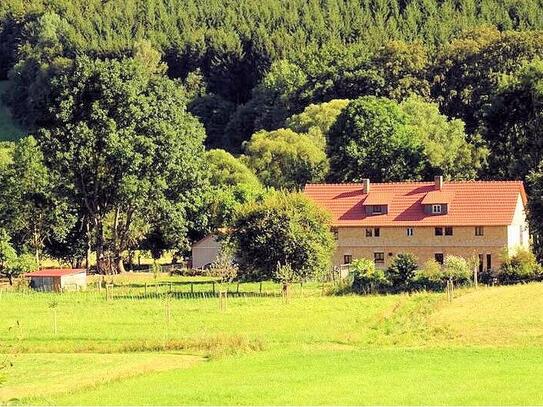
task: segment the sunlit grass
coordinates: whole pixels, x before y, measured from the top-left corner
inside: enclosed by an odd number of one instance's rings
[[[409,295],[322,297],[320,284],[292,287],[292,297],[287,305],[281,297],[278,285],[270,282],[263,284],[273,295],[231,296],[226,310],[221,311],[216,297],[205,291],[178,298],[167,295],[169,285],[159,286],[158,296],[125,295],[126,290],[142,290],[141,281],[133,286],[118,281],[113,289],[122,294],[106,300],[105,292],[92,289],[83,293],[3,293],[0,299],[1,350],[14,360],[14,367],[8,369],[10,396],[17,395],[24,403],[57,404],[540,404],[543,384],[543,284],[536,283],[518,286],[458,290],[452,303],[441,293],[422,293]],[[88,374],[110,378],[105,382],[88,380],[82,365],[87,363],[101,369],[110,358],[112,373]],[[31,386],[41,378],[63,376],[67,378],[64,388],[44,391],[41,386]],[[167,363],[172,352],[195,355],[201,361],[188,367]],[[57,302],[58,334],[54,334],[52,311],[48,305],[54,298]],[[115,367],[124,357],[134,376],[129,378]],[[241,286],[241,293],[259,292],[259,284]],[[163,366],[156,374],[135,364]],[[149,354],[163,358],[146,362]],[[161,275],[165,284],[170,277]]]
[[[140,377],[54,398],[29,400],[32,404],[123,405],[318,405],[462,405],[473,404],[494,405],[517,404],[543,404],[543,353],[538,349],[416,349],[388,348],[381,349],[330,351],[304,351],[289,349],[258,353],[201,364],[187,370],[176,370]]]

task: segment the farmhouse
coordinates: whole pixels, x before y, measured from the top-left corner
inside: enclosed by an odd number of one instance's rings
[[[30,278],[30,284],[31,288],[40,291],[78,290],[86,288],[86,269],[45,269],[26,274],[26,276]]]
[[[469,181],[445,182],[441,176],[436,176],[433,182],[371,183],[368,178],[357,184],[307,184],[304,191],[306,195],[331,213],[333,230],[338,245],[333,259],[334,265],[349,264],[354,258],[372,258],[379,267],[387,267],[397,253],[412,253],[422,262],[432,258],[441,263],[446,255],[454,255],[466,257],[477,256],[479,260],[479,270],[496,268],[501,264],[500,254],[506,249],[512,251],[519,247],[529,248],[529,235],[525,211],[527,199],[523,183],[515,181]]]

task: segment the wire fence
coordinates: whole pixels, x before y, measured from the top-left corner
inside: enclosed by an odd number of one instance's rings
[[[32,288],[25,286],[14,287],[4,286],[0,287],[0,301],[3,296],[61,295],[67,299],[84,297],[88,299],[105,300],[129,300],[133,301],[151,299],[184,299],[199,300],[216,299],[227,293],[228,297],[245,299],[254,298],[268,298],[290,296],[288,297],[312,296],[324,293],[324,283],[315,282],[297,283],[290,284],[286,292],[282,284],[271,281],[248,283],[236,282],[228,284],[222,284],[217,281],[208,280],[204,281],[170,281],[166,282],[156,281],[117,284],[101,280],[90,282],[85,288],[72,285],[66,285],[62,287],[42,287]]]

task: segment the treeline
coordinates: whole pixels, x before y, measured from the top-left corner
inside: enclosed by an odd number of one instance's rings
[[[236,103],[244,102],[249,98],[251,90],[274,61],[293,58],[309,49],[331,44],[341,45],[362,44],[370,50],[375,50],[390,40],[419,41],[432,50],[444,44],[464,30],[475,26],[490,25],[502,30],[543,29],[543,8],[540,0],[517,1],[513,0],[424,0],[280,0],[261,1],[255,0],[108,0],[3,0],[0,5],[0,78],[6,78],[10,68],[17,62],[19,49],[33,33],[29,26],[45,13],[56,13],[63,20],[62,40],[67,56],[73,56],[82,53],[96,57],[119,57],[128,55],[135,41],[147,39],[165,55],[171,77],[184,77],[199,68],[206,78],[210,91]]]
[[[423,180],[440,173],[448,179],[525,179],[530,195],[529,212],[536,253],[542,258],[543,172],[543,61],[542,7],[538,2],[457,2],[303,1],[172,1],[121,2],[10,1],[0,4],[0,75],[10,81],[4,99],[14,118],[34,135],[15,144],[0,145],[0,245],[16,255],[31,252],[38,261],[43,254],[80,264],[94,250],[100,271],[121,271],[136,249],[150,250],[156,258],[166,249],[186,254],[190,242],[214,230],[233,226],[248,212],[280,213],[277,236],[292,236],[281,218],[315,226],[315,219],[297,218],[292,208],[304,208],[300,197],[273,199],[273,189],[296,191],[309,182],[355,182],[368,176],[375,181]],[[283,241],[285,257],[312,255],[321,269],[329,249],[327,231],[319,229],[320,243],[303,239],[304,245]],[[265,266],[270,276],[278,261],[273,263]],[[310,275],[306,264],[295,266]],[[255,272],[263,265],[246,266]],[[253,238],[237,240],[253,244]]]

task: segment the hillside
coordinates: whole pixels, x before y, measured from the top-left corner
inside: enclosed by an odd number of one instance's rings
[[[13,141],[18,139],[24,135],[24,130],[13,121],[7,107],[1,102],[1,97],[6,89],[8,82],[6,81],[0,81],[0,141]]]

